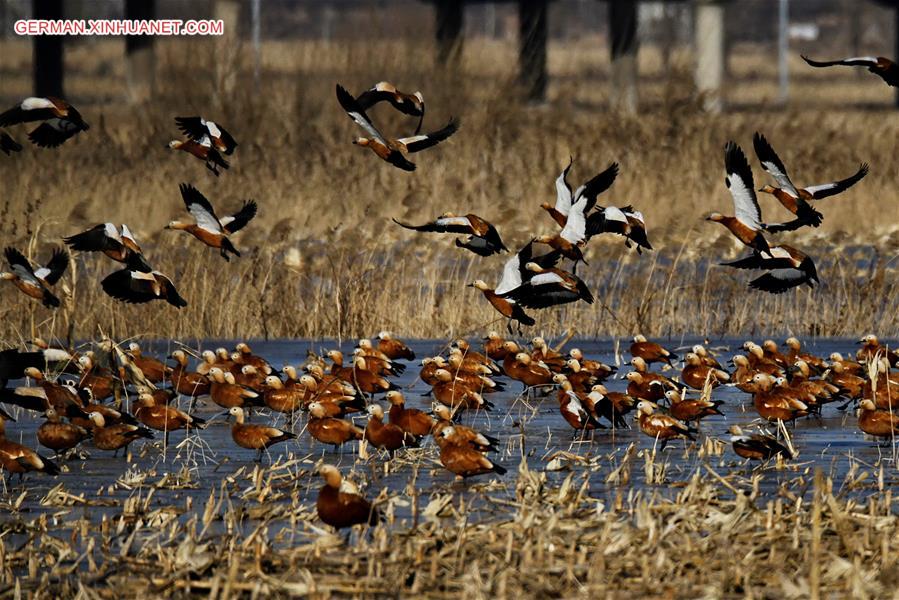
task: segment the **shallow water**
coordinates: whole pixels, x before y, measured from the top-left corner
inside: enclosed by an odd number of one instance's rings
[[[600,431],[582,440],[559,415],[555,392],[543,398],[532,393],[522,398],[522,384],[508,380],[507,391],[490,395],[494,411],[464,414],[463,422],[501,439],[502,454],[495,458],[510,470],[489,492],[490,497],[514,499],[516,470],[523,454],[532,470],[546,471],[548,483],[558,483],[570,473],[588,470],[590,496],[613,500],[616,494],[637,492],[675,494],[691,476],[713,477],[711,471],[726,476],[736,473],[748,479],[731,479],[739,489],[748,491],[752,467],[733,453],[725,430],[736,422],[745,428],[758,419],[748,395],[732,388],[718,388],[712,397],[724,401],[723,415],[702,420],[700,442],[706,437],[724,440],[723,452],[702,457],[695,449],[686,452],[684,443],[676,440],[655,455],[656,468],[664,468],[661,485],[647,481],[643,452],[652,449],[654,442],[636,428]],[[68,493],[115,506],[138,494],[146,497],[150,487],[155,487],[149,507],[184,506],[188,501],[201,510],[212,490],[219,490],[223,480],[244,467],[252,471],[255,452],[235,446],[220,408],[205,398],[194,407],[194,412],[212,422],[207,429],[191,436],[187,445],[184,432],[172,433],[168,447],[163,452],[160,433],[155,443],[133,443],[131,461],[85,446],[90,459],[65,461],[66,472],[55,478],[31,473],[22,485],[14,480],[5,497],[8,502],[24,491],[28,492],[20,507],[27,515],[60,511],[59,506],[43,506],[39,500],[60,483]],[[834,478],[834,488],[859,497],[878,492],[876,476],[858,482],[857,470],[883,464],[885,488],[896,484],[897,468],[890,458],[891,451],[864,437],[857,427],[853,409],[841,412],[832,404],[825,406],[822,418],[801,419],[790,433],[800,456],[786,469],[766,467],[755,491],[763,498],[781,496],[791,499],[810,493],[810,474],[818,466]],[[426,450],[411,450],[385,471],[386,457],[369,448],[370,460],[357,462],[358,445],[348,445],[337,452],[318,443],[303,431],[304,417],[299,416],[293,426],[299,439],[273,447],[263,462],[282,460],[291,452],[299,461],[290,469],[304,480],[305,502],[312,506],[321,483],[311,472],[319,460],[339,465],[346,474],[352,468],[369,481],[367,496],[372,497],[386,487],[390,493],[404,491],[415,471],[423,505],[433,492],[469,497],[475,484],[491,480],[484,476],[459,484],[437,463],[431,440],[425,441]],[[336,341],[283,340],[251,343],[254,352],[266,357],[274,366],[303,363],[307,351],[319,352],[339,346]],[[418,378],[417,359],[396,382],[403,390],[409,406],[428,410],[431,400],[422,396],[428,389]],[[8,424],[8,438],[37,448],[35,432],[42,420],[19,412],[17,422]],[[615,342],[574,340],[565,347],[580,347],[587,356],[615,365]],[[809,351],[826,356],[834,351],[855,352],[851,340],[820,339],[807,345]],[[630,458],[634,470],[625,486],[609,480],[609,475],[624,459],[631,445],[637,453]],[[156,485],[166,473],[176,473],[186,466],[191,468],[188,486]],[[418,341],[410,343],[419,359],[444,350],[444,342]],[[709,344],[723,361],[736,352],[743,340],[723,340]],[[75,509],[94,522],[108,510],[105,506],[81,506],[76,500]],[[171,345],[143,344],[145,352],[161,355],[175,349]],[[411,517],[411,508],[401,502],[394,508],[401,523]],[[610,390],[625,390],[627,381],[620,376],[605,383]],[[668,347],[690,346],[701,339],[668,340]],[[202,347],[233,346],[231,341],[206,340]],[[253,417],[254,422],[272,421],[272,417],[262,412]],[[493,509],[488,503],[474,503],[482,512]],[[280,414],[273,422],[284,428],[286,418]],[[347,353],[353,345],[345,341],[340,347]],[[562,450],[568,458],[552,460]],[[4,513],[0,522],[11,518]]]

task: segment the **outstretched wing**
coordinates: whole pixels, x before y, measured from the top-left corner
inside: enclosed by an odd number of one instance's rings
[[[191,185],[183,182],[179,187],[188,212],[194,217],[198,226],[212,233],[222,233],[223,229],[209,201],[195,188]]]
[[[725,147],[726,184],[732,196],[736,218],[744,224],[754,230],[760,230],[762,226],[761,210],[756,197],[751,169],[742,149],[730,140]]]
[[[806,190],[814,199],[820,199],[838,194],[844,191],[859,181],[867,175],[869,168],[867,163],[863,163],[855,174],[847,178],[835,182],[807,187]]]
[[[586,213],[593,209],[597,200],[597,196],[608,188],[614,183],[619,171],[619,166],[617,162],[613,162],[604,170],[586,182],[577,189],[574,195],[575,202],[581,196],[587,197],[588,201],[584,211]]]
[[[175,121],[180,131],[191,139],[199,142],[203,137],[209,133],[204,120],[199,116],[193,116],[191,117],[176,117]]]
[[[428,133],[405,138],[401,138],[396,141],[403,144],[408,152],[414,153],[436,145],[445,140],[458,130],[459,121],[452,117],[445,127],[435,132]]]
[[[855,57],[829,61],[815,61],[801,54],[801,58],[808,64],[813,67],[846,66],[864,66],[869,67],[876,66],[878,62],[878,58],[869,56],[865,57]]]
[[[379,141],[386,146],[387,142],[383,135],[376,129],[356,100],[345,88],[337,84],[336,89],[337,98],[343,109],[357,125],[361,127],[373,138]]]
[[[472,227],[470,220],[465,216],[438,217],[435,221],[419,225],[414,225],[402,222],[394,218],[393,221],[399,225],[407,229],[423,232],[452,233],[465,234],[476,234]]]
[[[0,134],[0,150],[7,155],[9,155],[13,152],[20,152],[23,147],[10,136],[5,131]]]
[[[567,181],[567,176],[573,164],[573,157],[570,157],[569,163],[560,174],[555,181],[555,185],[557,193],[557,198],[554,208],[563,215],[567,216],[571,206],[572,200],[572,191]]]
[[[582,242],[586,239],[586,225],[585,208],[588,201],[587,196],[582,196],[572,204],[565,227],[562,230],[559,235],[562,238],[573,244],[578,244]]]
[[[764,170],[770,174],[775,180],[779,187],[794,197],[798,197],[799,193],[790,179],[786,169],[782,162],[765,137],[756,131],[753,138],[753,143],[756,154]]]
[[[218,136],[221,141],[225,147],[223,152],[227,155],[231,155],[238,144],[231,134],[226,130],[220,126],[219,127],[220,135]]]
[[[748,285],[752,288],[774,294],[781,294],[806,282],[808,278],[804,272],[795,268],[785,268],[783,269],[775,269],[751,281]]]
[[[244,227],[256,216],[258,207],[254,200],[245,201],[241,209],[233,215],[223,217],[220,222],[225,231],[230,234],[240,230]]]
[[[59,127],[55,127],[48,122],[41,123],[38,127],[28,134],[28,138],[37,146],[51,148],[60,146],[64,142],[78,133],[81,129],[66,121],[56,120],[56,122]]]
[[[771,233],[777,233],[797,230],[800,228],[811,224],[807,218],[798,218],[786,222],[775,224],[765,224],[765,230]]]
[[[45,267],[38,269],[35,273],[36,276],[44,280],[47,284],[52,285],[56,284],[68,267],[69,261],[68,253],[63,248],[55,248],[50,260]]]
[[[63,241],[74,250],[87,252],[112,250],[116,250],[122,247],[118,232],[112,223],[106,223],[104,224],[99,224],[88,230],[78,234],[63,238]]]
[[[22,280],[30,283],[38,287],[41,287],[39,282],[28,259],[19,251],[15,248],[11,247],[7,247],[4,252],[8,263],[12,271]]]
[[[531,252],[531,244],[530,242],[519,251],[505,262],[501,278],[494,291],[497,295],[506,294],[522,285],[522,272],[524,268],[524,264],[521,260],[528,260]]]
[[[46,120],[57,116],[55,106],[51,100],[47,98],[29,97],[22,101],[22,102],[0,114],[0,127],[4,127],[17,124],[42,120]]]

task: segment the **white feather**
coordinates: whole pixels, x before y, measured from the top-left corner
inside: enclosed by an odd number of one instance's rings
[[[31,110],[54,108],[55,106],[48,98],[28,97],[20,105],[21,109],[26,111]]]
[[[521,286],[522,282],[521,274],[519,270],[520,259],[517,254],[507,260],[504,266],[502,275],[500,281],[494,291],[497,294],[503,294],[511,291]]]

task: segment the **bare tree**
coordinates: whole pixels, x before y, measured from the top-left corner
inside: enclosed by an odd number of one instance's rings
[[[51,96],[64,97],[64,89],[63,36],[39,35],[33,37],[33,71],[34,93],[38,96]],[[32,14],[34,19],[49,20],[58,20],[64,18],[63,0],[32,0]]]

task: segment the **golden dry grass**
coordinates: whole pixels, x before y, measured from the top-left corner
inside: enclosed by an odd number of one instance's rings
[[[210,595],[214,597],[250,596],[371,597],[406,595],[431,598],[601,595],[608,598],[653,597],[887,597],[896,588],[899,533],[891,489],[884,489],[883,471],[853,468],[840,484],[820,473],[796,472],[796,494],[786,486],[775,499],[758,494],[763,478],[777,476],[768,471],[722,475],[707,465],[699,466],[670,494],[653,487],[651,478],[663,468],[649,451],[629,452],[618,469],[601,461],[557,480],[522,464],[507,485],[492,483],[468,484],[465,496],[456,487],[435,489],[426,495],[416,488],[414,477],[402,491],[380,493],[377,502],[387,521],[370,532],[355,531],[348,545],[318,522],[314,506],[318,482],[310,482],[312,464],[290,457],[270,467],[238,468],[203,500],[165,505],[155,498],[156,491],[190,488],[193,479],[189,469],[166,475],[129,470],[114,486],[139,486],[123,504],[102,496],[85,498],[56,485],[39,500],[53,515],[35,517],[22,509],[36,500],[26,492],[5,502],[10,534],[0,541],[0,590],[4,595],[122,597]],[[644,459],[645,472],[646,490],[627,490],[632,465]],[[589,480],[596,470],[608,471],[606,495],[593,493]],[[87,510],[104,510],[101,523],[84,516]],[[395,517],[398,510],[413,511],[415,522]],[[845,494],[869,491],[867,503]],[[13,542],[13,532],[26,543]]]
[[[899,125],[889,110],[893,92],[874,77],[856,78],[850,71],[810,71],[795,57],[792,103],[784,107],[773,106],[775,76],[771,59],[752,46],[734,47],[727,95],[736,108],[720,116],[700,112],[690,84],[688,52],[675,52],[673,73],[666,76],[652,47],[641,51],[641,115],[632,117],[607,111],[607,57],[601,40],[589,38],[550,47],[551,86],[547,105],[527,107],[511,99],[515,46],[499,41],[469,39],[460,74],[432,67],[429,47],[419,42],[268,42],[263,49],[263,83],[256,89],[243,54],[229,62],[210,41],[182,40],[159,43],[159,91],[153,103],[136,108],[123,103],[121,42],[92,40],[69,51],[69,93],[93,128],[57,151],[28,150],[0,163],[4,194],[2,241],[23,246],[33,239],[38,259],[61,237],[102,221],[129,223],[155,266],[173,277],[190,306],[180,312],[162,303],[127,308],[105,297],[96,282],[116,265],[98,257],[77,258],[77,281],[64,280],[74,294],[67,312],[54,316],[4,285],[1,333],[7,339],[30,336],[32,311],[36,330],[46,336],[92,337],[98,327],[114,336],[364,336],[384,327],[406,336],[443,336],[503,326],[477,292],[463,286],[476,277],[495,282],[505,258],[478,259],[453,247],[449,237],[415,235],[391,224],[390,217],[423,222],[446,210],[474,212],[496,223],[510,248],[555,227],[537,205],[553,198],[553,181],[570,154],[577,157],[572,179],[582,180],[617,159],[623,171],[604,202],[635,205],[644,211],[656,252],[637,257],[616,239],[592,240],[582,274],[597,294],[597,304],[545,311],[535,330],[550,334],[574,325],[582,335],[624,334],[639,330],[652,335],[796,332],[805,335],[847,335],[873,328],[886,335],[899,333],[899,320],[890,309],[899,236],[893,162]],[[775,298],[746,290],[747,275],[708,265],[741,253],[723,229],[701,219],[710,210],[730,211],[730,198],[723,184],[723,143],[734,138],[751,155],[751,135],[758,129],[767,135],[801,184],[849,175],[862,160],[871,163],[871,175],[845,195],[822,202],[825,221],[820,229],[781,236],[815,256],[824,286]],[[426,93],[429,127],[440,127],[451,114],[462,118],[462,129],[449,142],[419,157],[417,173],[402,173],[349,143],[357,132],[333,99],[335,81],[357,90],[382,78]],[[161,229],[184,211],[176,185],[191,181],[224,212],[250,197],[260,201],[260,216],[234,240],[245,256],[228,264],[186,235]],[[176,133],[175,114],[211,115],[230,129],[240,143],[231,170],[216,180],[194,159],[162,148]],[[4,59],[4,93],[13,98],[28,93],[28,46],[16,39],[0,43]],[[238,77],[234,93],[225,94],[213,74],[215,66]],[[410,125],[380,107],[375,113],[390,131]],[[785,220],[789,215],[769,199],[762,199],[767,221]]]

